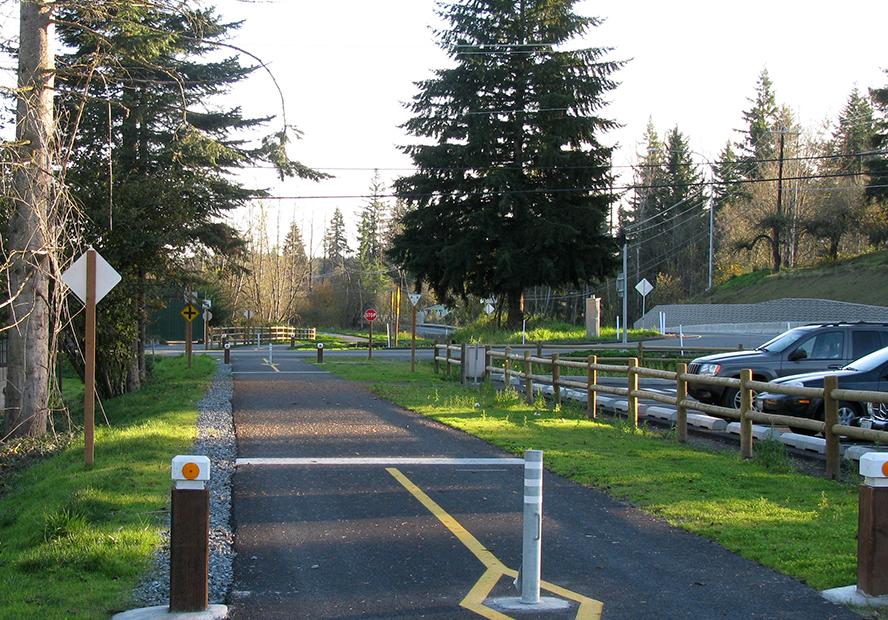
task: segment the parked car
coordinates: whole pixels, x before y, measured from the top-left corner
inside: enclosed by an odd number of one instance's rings
[[[865,412],[863,416],[852,420],[851,425],[869,429],[884,431],[888,430],[888,404],[882,403],[865,403]]]
[[[774,384],[818,388],[823,388],[825,375],[837,375],[839,388],[851,390],[888,391],[888,348],[884,348],[858,359],[837,371],[828,371],[809,373],[785,377],[770,382]],[[794,396],[763,391],[755,396],[755,408],[763,412],[819,420],[824,420],[824,399]],[[839,401],[839,424],[860,426],[860,418],[871,418],[874,412],[879,410],[879,406],[861,402]]]
[[[888,345],[888,324],[866,323],[833,323],[808,325],[792,329],[754,349],[708,355],[693,359],[687,372],[700,375],[739,378],[742,369],[751,369],[754,381],[770,381],[780,377],[814,371],[837,370],[854,360]],[[740,407],[740,389],[689,382],[688,394],[702,402],[736,408]]]

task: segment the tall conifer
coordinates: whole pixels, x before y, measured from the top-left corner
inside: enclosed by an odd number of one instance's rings
[[[574,0],[462,0],[441,5],[440,14],[450,27],[437,33],[440,45],[453,60],[454,66],[436,71],[433,78],[417,83],[419,91],[408,108],[414,115],[403,127],[421,142],[403,148],[413,159],[418,172],[395,181],[396,192],[409,206],[390,253],[418,282],[426,281],[442,299],[497,296],[507,303],[510,325],[521,325],[524,288],[539,285],[583,284],[609,275],[616,269],[615,246],[604,226],[613,198],[609,190],[611,148],[601,145],[601,135],[616,124],[600,116],[607,92],[617,86],[611,76],[623,63],[603,60],[609,50],[601,48],[570,49],[568,45],[597,26],[600,20],[573,13]]]

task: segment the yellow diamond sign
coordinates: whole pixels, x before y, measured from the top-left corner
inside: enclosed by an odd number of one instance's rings
[[[200,315],[199,311],[192,305],[188,304],[181,312],[182,316],[189,322],[191,322]]]

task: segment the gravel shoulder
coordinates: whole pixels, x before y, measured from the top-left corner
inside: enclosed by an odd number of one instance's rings
[[[204,397],[198,404],[197,439],[190,454],[208,456],[211,462],[210,498],[209,569],[208,596],[210,604],[224,604],[233,579],[232,567],[235,554],[233,550],[234,539],[231,527],[231,477],[235,469],[236,449],[236,439],[232,416],[233,379],[230,366],[220,362],[213,381]],[[134,603],[141,608],[169,604],[169,515],[162,536],[162,547],[155,553],[153,568],[138,585],[133,594]]]

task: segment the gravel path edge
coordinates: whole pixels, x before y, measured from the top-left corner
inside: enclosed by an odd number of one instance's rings
[[[211,462],[211,472],[209,484],[210,498],[209,565],[208,594],[209,604],[221,604],[225,602],[233,580],[234,540],[231,524],[231,477],[235,469],[236,443],[231,404],[233,393],[233,379],[230,366],[219,360],[216,372],[206,394],[198,403],[197,438],[190,454],[208,456]],[[170,556],[169,517],[166,518],[161,547],[154,554],[152,570],[140,581],[133,593],[133,600],[139,606],[153,606],[169,604],[169,574]]]

